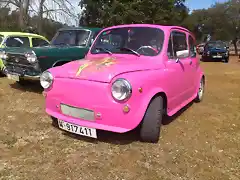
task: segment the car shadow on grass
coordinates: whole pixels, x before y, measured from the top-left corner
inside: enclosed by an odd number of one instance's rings
[[[97,130],[97,139],[91,138],[84,136],[79,135],[68,132],[60,129],[58,126],[57,120],[53,118],[52,126],[55,128],[56,128],[61,131],[62,131],[63,135],[68,136],[66,137],[73,138],[79,140],[97,144],[97,143],[102,142],[118,145],[124,145],[131,144],[131,143],[139,141],[139,132],[140,126],[139,126],[133,130],[125,133],[117,133],[106,131],[101,130]]]
[[[174,115],[170,117],[171,116],[166,116],[163,118],[162,125],[168,125],[174,121],[186,111],[195,103],[193,101],[191,102],[180,110],[175,114]]]
[[[30,81],[23,84],[20,84],[16,82],[11,84],[10,83],[11,88],[18,90],[25,91],[23,92],[29,91],[27,92],[32,92],[36,93],[41,94],[43,90],[40,84],[39,85],[39,81]]]
[[[102,142],[118,145],[125,145],[130,144],[134,142],[139,142],[140,140],[139,132],[140,130],[140,126],[136,127],[134,130],[124,133],[116,133],[107,131],[97,130],[97,139],[95,139],[79,135],[74,134],[60,129],[58,126],[57,122],[55,121],[56,122],[51,125],[59,130],[61,130],[63,134],[64,135],[70,138],[73,138],[79,140],[97,144],[97,143]],[[169,116],[165,116],[163,119],[162,125],[166,126],[173,122],[176,119],[189,108],[195,103],[193,102],[191,102],[179,111],[174,115],[170,117]]]
[[[68,132],[63,131],[63,135],[64,135],[71,138],[92,143],[97,144],[101,142],[118,145],[125,145],[130,144],[134,142],[138,142],[139,141],[138,130],[136,129],[132,130],[132,131],[124,133],[117,133],[105,131],[99,130],[97,130],[97,139],[86,137],[78,135],[73,134]]]

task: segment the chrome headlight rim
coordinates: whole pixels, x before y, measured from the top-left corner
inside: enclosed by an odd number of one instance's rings
[[[51,72],[47,71],[45,71],[41,74],[40,79],[40,85],[46,90],[51,88],[54,80],[54,78]]]
[[[130,99],[130,98],[132,94],[132,87],[129,81],[124,78],[120,78],[116,79],[112,84],[111,87],[111,94],[114,100],[118,102],[124,102]],[[116,85],[116,83],[123,83],[121,84],[125,86],[126,89],[127,87],[128,92],[124,92],[126,93],[125,95],[123,94],[119,97],[121,98],[116,97],[116,94],[115,96],[113,91],[114,85]]]
[[[31,63],[36,63],[37,61],[37,57],[34,51],[29,52],[25,53],[25,57],[26,57],[28,62]]]
[[[4,60],[8,58],[8,56],[6,52],[7,51],[0,51],[0,59],[3,59]]]

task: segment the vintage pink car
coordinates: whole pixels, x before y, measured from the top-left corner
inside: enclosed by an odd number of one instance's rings
[[[106,28],[99,33],[92,45],[85,59],[74,61],[61,66],[52,68],[42,73],[40,80],[41,84],[44,89],[43,93],[46,99],[46,112],[51,116],[53,120],[61,129],[80,135],[97,138],[97,130],[102,130],[120,133],[124,133],[139,127],[140,131],[140,139],[145,142],[157,143],[159,139],[163,115],[171,116],[193,100],[199,102],[202,100],[204,91],[205,77],[200,67],[199,61],[196,56],[195,38],[187,29],[175,26],[167,26],[144,24],[132,24],[130,25],[122,25]]]

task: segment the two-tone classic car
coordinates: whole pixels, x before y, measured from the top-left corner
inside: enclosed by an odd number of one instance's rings
[[[219,40],[217,41],[210,41],[205,44],[204,49],[202,55],[202,61],[208,61],[212,60],[217,61],[222,61],[226,63],[228,63],[229,59],[229,48],[225,42]]]
[[[172,116],[178,111],[192,101],[198,102],[202,101],[204,92],[205,76],[200,66],[200,62],[196,55],[195,37],[192,33],[183,27],[173,26],[167,26],[144,24],[132,24],[130,25],[122,25],[110,27],[103,30],[99,33],[84,60],[74,61],[66,64],[60,67],[51,68],[43,73],[40,78],[40,83],[44,89],[43,95],[46,101],[46,111],[52,118],[55,125],[64,130],[81,135],[96,138],[98,137],[97,130],[102,130],[120,133],[124,133],[134,129],[139,126],[140,128],[140,137],[142,141],[151,142],[158,142],[160,134],[160,129],[164,115]]]
[[[0,49],[8,47],[9,48],[20,48],[25,47],[23,48],[30,47],[37,47],[47,45],[50,43],[47,38],[37,34],[28,33],[18,32],[0,32]],[[3,58],[7,57],[3,54],[1,55],[0,56],[0,73],[3,73],[4,75],[5,66],[2,60],[2,58]]]
[[[97,28],[70,27],[59,29],[58,31],[52,39],[50,44],[46,46],[42,47],[26,48],[5,48],[0,54],[4,59],[8,78],[13,79],[22,85],[28,79],[35,79],[39,80],[41,73],[48,69],[52,67],[60,66],[71,61],[84,58],[89,49],[89,48],[95,37],[101,29]]]

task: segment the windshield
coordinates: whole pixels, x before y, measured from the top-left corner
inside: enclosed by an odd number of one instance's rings
[[[154,56],[160,53],[161,50],[163,45],[164,37],[164,33],[161,29],[146,27],[125,27],[121,28],[117,28],[108,30],[101,33],[96,40],[92,48],[91,49],[91,53],[93,54],[108,53],[129,54],[150,56]]]
[[[90,31],[84,30],[63,30],[65,31],[61,31],[57,32],[57,33],[52,40],[51,44],[56,45],[61,45],[78,46],[86,46],[88,44],[88,40],[90,35]]]
[[[223,42],[209,42],[208,44],[207,42],[206,48],[221,48],[221,49],[226,47],[226,44]]]

